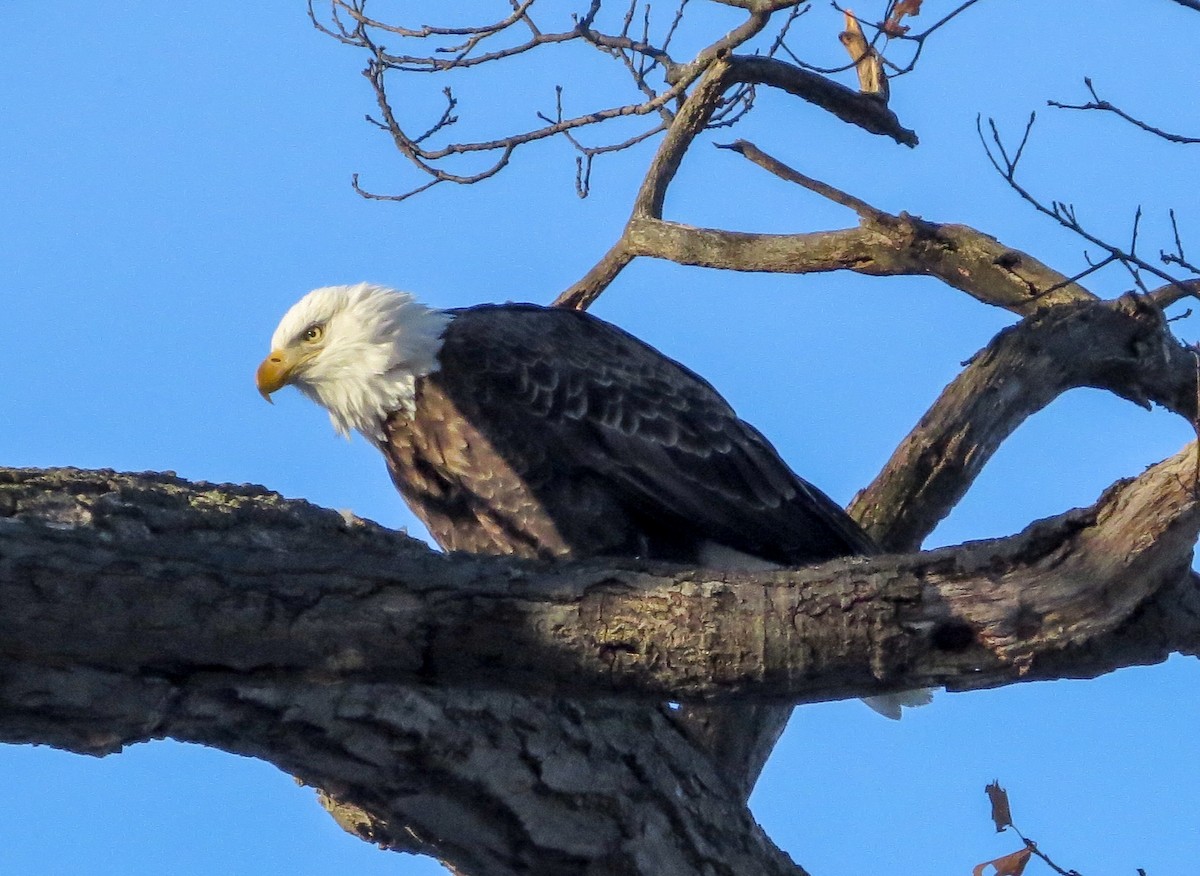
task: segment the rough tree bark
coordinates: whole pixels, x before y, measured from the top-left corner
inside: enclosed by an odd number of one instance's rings
[[[601,698],[616,693],[633,700],[805,702],[863,696],[920,686],[979,687],[1016,681],[1093,675],[1117,667],[1098,643],[1119,629],[1124,638],[1136,610],[1158,596],[1178,602],[1180,623],[1190,614],[1188,561],[1200,524],[1196,444],[1107,492],[1092,506],[1038,522],[1020,535],[919,554],[839,560],[807,569],[752,574],[628,563],[539,564],[458,554],[446,557],[403,535],[256,488],[194,484],[162,476],[104,472],[0,470],[0,496],[7,513],[0,535],[0,599],[8,608],[0,622],[6,656],[36,665],[95,665],[130,678],[183,679],[222,673],[330,685],[366,683]],[[1121,646],[1149,661],[1196,648],[1195,628],[1190,621]]]
[[[798,7],[788,0],[721,0],[746,14],[743,22],[683,63],[629,27],[606,33],[594,2],[564,31],[536,26],[528,0],[491,26],[429,33],[369,19],[359,2],[336,0],[324,32],[367,53],[383,129],[431,182],[473,182],[499,172],[522,145],[615,118],[649,117],[660,144],[619,238],[596,266],[557,299],[562,306],[586,307],[638,256],[732,270],[800,273],[847,270],[875,276],[926,275],[1020,318],[970,361],[854,502],[850,511],[891,554],[768,573],[739,574],[623,563],[552,566],[438,554],[400,534],[256,488],[195,484],[159,474],[0,470],[0,741],[48,744],[100,756],[140,740],[170,737],[265,759],[316,787],[343,827],[385,847],[433,854],[461,874],[791,874],[803,872],[763,834],[745,806],[746,797],[792,704],[930,686],[969,689],[1037,679],[1085,677],[1200,650],[1200,587],[1189,566],[1200,523],[1197,445],[1111,488],[1091,506],[1033,524],[1017,536],[921,554],[912,552],[969,488],[987,460],[1022,421],[1073,387],[1089,386],[1196,421],[1198,355],[1172,337],[1161,307],[1196,288],[1175,277],[1159,291],[1106,301],[1063,273],[972,228],[890,213],[788,167],[745,140],[726,147],[765,170],[842,205],[858,218],[854,227],[770,235],[689,226],[663,217],[667,189],[695,139],[746,106],[747,86],[782,90],[864,131],[915,147],[917,138],[885,103],[776,56]],[[625,60],[638,88],[637,101],[486,142],[429,146],[451,114],[419,137],[409,137],[387,98],[390,72],[456,70],[574,42]],[[449,56],[389,53],[375,40],[381,32],[391,41],[452,35],[465,40]],[[438,161],[496,154],[495,165],[472,174],[449,173]],[[791,16],[766,51],[748,53],[781,15]],[[485,53],[516,30],[526,35]]]
[[[620,564],[557,567],[433,553],[405,536],[255,488],[194,485],[167,476],[6,470],[0,478],[0,600],[0,738],[104,755],[133,742],[168,736],[265,759],[322,788],[346,826],[387,847],[432,853],[465,873],[800,872],[761,834],[737,790],[649,700],[798,702],[934,684],[960,689],[1042,678],[1083,677],[1200,648],[1200,591],[1188,565],[1200,523],[1195,445],[1133,480],[1113,487],[1092,507],[1037,524],[1017,537],[924,554],[838,561],[808,570],[738,575]]]

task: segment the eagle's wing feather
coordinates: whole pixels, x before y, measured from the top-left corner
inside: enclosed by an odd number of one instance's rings
[[[688,527],[697,539],[705,539],[763,559],[790,564],[874,551],[869,539],[835,502],[794,474],[760,433],[739,418],[719,394],[701,377],[617,328],[583,313],[515,305],[477,307],[458,312],[444,338],[442,383],[463,414],[485,424],[495,448],[518,458],[513,463],[533,482],[558,477],[595,478],[617,493],[618,504],[660,524]],[[570,471],[534,471],[537,465],[568,467]],[[525,459],[531,440],[545,449]]]

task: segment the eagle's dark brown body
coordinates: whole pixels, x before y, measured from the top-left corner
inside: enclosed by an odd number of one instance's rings
[[[757,430],[741,420],[706,381],[628,334],[585,313],[525,305],[480,306],[455,312],[437,357],[441,368],[417,381],[414,413],[395,412],[385,422],[383,448],[394,483],[444,549],[540,558],[614,555],[697,562],[704,544],[716,544],[773,563],[792,565],[872,551],[871,541],[833,501],[794,474]]]

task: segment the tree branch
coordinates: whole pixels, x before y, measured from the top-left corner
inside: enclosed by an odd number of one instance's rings
[[[1148,273],[1169,284],[1177,284],[1182,295],[1191,294],[1186,283],[1137,255],[1138,232],[1142,214],[1140,205],[1133,217],[1131,240],[1127,248],[1112,244],[1087,230],[1079,220],[1074,205],[1055,200],[1048,205],[1036,197],[1017,180],[1017,171],[1036,119],[1036,114],[1031,113],[1019,144],[1010,158],[994,120],[989,119],[990,139],[984,135],[981,117],[977,117],[977,132],[989,160],[1011,189],[1036,210],[1106,253],[1103,259],[1091,265],[1084,275],[1114,263],[1120,264],[1128,271],[1137,288],[1144,293],[1149,292],[1142,277],[1142,273]],[[1175,233],[1175,240],[1179,253],[1160,252],[1160,260],[1165,264],[1176,264],[1194,271],[1195,266],[1188,264],[1183,258],[1173,211],[1170,212]]]
[[[349,810],[369,813],[355,828],[387,846],[433,853],[467,873],[560,873],[564,861],[589,861],[597,873],[690,872],[717,858],[734,872],[793,873],[743,810],[743,788],[714,773],[646,698],[777,703],[862,695],[934,683],[960,689],[1052,677],[1092,675],[1199,647],[1200,610],[1187,563],[1200,521],[1195,502],[1195,452],[1192,448],[1105,494],[1096,507],[1035,526],[1017,538],[925,555],[839,561],[812,569],[752,575],[618,565],[550,566],[435,554],[405,536],[257,489],[192,485],[171,477],[5,470],[0,492],[0,738],[102,754],[134,741],[167,735],[269,760],[326,789]],[[630,840],[623,824],[647,803],[676,829]],[[611,800],[585,833],[575,829],[581,796]],[[509,693],[587,695],[587,702],[532,701]],[[691,791],[677,794],[685,772]]]
[[[886,223],[894,218],[864,201],[829,184],[803,174],[764,152],[754,144],[744,140],[738,140],[728,144],[717,144],[718,148],[727,149],[741,155],[781,179],[801,186],[833,202],[853,210],[862,220]]]
[[[6,470],[1,495],[9,512],[0,531],[0,640],[6,662],[45,666],[92,666],[133,677],[179,680],[216,673],[297,683],[417,684],[563,695],[618,693],[653,701],[726,698],[796,702],[866,695],[932,684],[977,685],[1113,669],[1093,647],[1069,652],[1119,628],[1145,599],[1185,572],[1199,524],[1195,447],[1106,492],[1095,506],[1034,525],[1020,536],[921,555],[847,559],[808,569],[753,574],[665,568],[636,563],[546,565],[462,555],[441,556],[408,537],[254,488],[196,485],[163,476]],[[1051,674],[1038,669],[1045,655],[1055,660]]]
[[[902,213],[883,223],[868,223],[852,229],[792,234],[747,233],[695,227],[661,220],[634,219],[627,230],[629,253],[660,258],[683,264],[743,271],[802,274],[847,270],[871,276],[933,276],[979,300],[1024,315],[1041,308],[1091,294],[1042,263],[968,226],[930,222]]]
[[[585,277],[559,295],[554,305],[586,308],[631,260],[639,256],[659,258],[682,264],[739,271],[802,274],[847,270],[873,276],[933,276],[983,302],[1026,316],[1041,308],[1096,297],[1082,286],[1029,255],[1009,247],[970,226],[931,222],[906,213],[890,214],[861,199],[799,173],[746,141],[741,140],[724,147],[743,155],[786,181],[796,183],[859,213],[860,223],[857,228],[790,234],[763,234],[694,227],[664,220],[650,208],[660,209],[666,188],[679,163],[657,158],[643,186],[643,197],[617,243]]]
[[[1192,137],[1168,131],[1150,124],[1133,116],[1124,110],[1099,96],[1090,77],[1084,77],[1084,83],[1093,99],[1085,104],[1069,104],[1049,99],[1046,104],[1052,107],[1071,110],[1110,112],[1137,128],[1169,142],[1190,145],[1200,143],[1200,137]],[[1191,8],[1200,8],[1199,4]]]
[[[129,744],[166,736],[264,760],[322,790],[322,801],[348,831],[391,850],[432,855],[463,876],[553,876],[584,872],[607,876],[658,876],[663,873],[722,872],[806,876],[772,843],[715,771],[658,710],[598,698],[581,703],[481,692],[291,677],[213,671],[133,678],[87,664],[62,668],[5,660],[0,685],[0,737],[6,741],[47,744],[94,756],[112,753]]]
[[[460,873],[481,876],[552,876],[580,872],[617,876],[709,872],[803,875],[762,833],[739,796],[657,707],[593,696],[584,702],[521,697],[493,689],[428,687],[398,668],[419,656],[421,632],[404,627],[417,603],[434,604],[487,570],[476,558],[443,558],[404,535],[251,487],[196,485],[162,475],[131,476],[102,472],[0,470],[0,587],[6,606],[0,620],[0,740],[46,744],[96,756],[121,750],[122,745],[167,736],[265,760],[325,790],[343,826],[385,847],[434,855]]]
[[[777,88],[807,101],[834,115],[843,121],[861,128],[870,133],[890,137],[899,144],[915,147],[919,142],[916,132],[902,126],[896,114],[882,101],[870,95],[861,93],[816,73],[778,59],[757,55],[736,55],[731,58],[733,81],[746,84],[762,84]]]
[[[1171,334],[1162,311],[1143,296],[1128,295],[1111,302],[1083,300],[1039,312],[996,336],[942,394],[898,448],[874,482],[851,502],[850,512],[886,550],[914,550],[961,499],[991,456],[1023,421],[1069,389],[1086,386],[1100,388],[1147,408],[1154,402],[1194,423],[1197,417],[1197,382],[1200,358]]]

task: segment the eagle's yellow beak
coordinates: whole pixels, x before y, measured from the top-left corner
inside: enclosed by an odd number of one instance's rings
[[[259,366],[256,372],[256,384],[259,391],[265,400],[272,403],[271,394],[288,383],[296,363],[295,359],[284,350],[274,350],[266,357]]]

